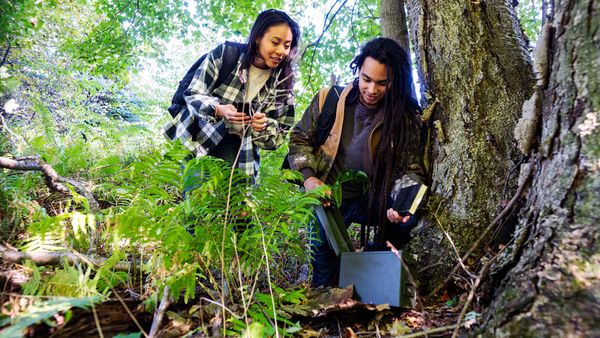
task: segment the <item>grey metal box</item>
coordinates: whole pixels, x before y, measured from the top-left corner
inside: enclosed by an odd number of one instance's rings
[[[341,262],[339,284],[340,287],[346,287],[351,284],[355,285],[355,290],[359,298],[362,303],[382,304],[387,304],[398,307],[411,308],[415,307],[416,297],[416,286],[411,282],[407,272],[402,266],[400,259],[392,251],[370,251],[366,252],[345,252],[341,253]],[[398,254],[402,255],[401,250]]]

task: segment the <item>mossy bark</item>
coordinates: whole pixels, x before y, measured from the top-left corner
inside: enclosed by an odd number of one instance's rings
[[[542,123],[539,127],[534,176],[515,236],[515,241],[495,271],[492,302],[484,317],[485,325],[484,336],[505,337],[567,337],[600,336],[600,197],[600,53],[600,2],[591,0],[567,1],[556,0],[554,17],[551,23],[550,76],[547,87],[543,88]]]
[[[512,134],[523,104],[531,95],[534,83],[531,62],[514,10],[508,1],[409,0],[407,5],[412,43],[415,47],[422,94],[426,106],[435,106],[431,119],[433,127],[430,142],[430,166],[432,177],[432,194],[428,204],[428,211],[419,226],[413,230],[413,239],[409,247],[412,253],[417,254],[421,267],[429,266],[420,276],[425,291],[430,290],[446,278],[450,267],[457,263],[456,256],[441,228],[448,232],[461,256],[479,237],[517,187],[516,168],[520,159]]]

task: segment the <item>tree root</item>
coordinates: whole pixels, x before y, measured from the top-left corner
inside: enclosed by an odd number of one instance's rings
[[[70,196],[71,194],[70,190],[62,183],[66,183],[74,187],[77,192],[82,195],[88,200],[91,212],[97,212],[99,209],[99,205],[90,192],[85,188],[83,184],[74,180],[60,176],[51,166],[46,163],[38,156],[30,156],[26,157],[21,157],[14,159],[4,157],[0,157],[0,168],[24,171],[41,171],[44,176],[46,185],[52,190]]]

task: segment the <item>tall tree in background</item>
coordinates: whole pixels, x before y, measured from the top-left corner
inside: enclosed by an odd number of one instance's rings
[[[395,39],[404,49],[409,50],[409,39],[408,28],[406,22],[406,15],[404,7],[404,0],[381,0],[380,4],[381,20],[381,30],[383,36]]]
[[[600,108],[600,5],[597,1],[582,1],[564,0],[555,2],[555,12],[546,33],[546,39],[535,48],[542,48],[536,55],[539,73],[538,90],[540,104],[536,105],[541,111],[531,115],[535,123],[535,141],[532,153],[533,178],[510,252],[495,276],[495,294],[486,318],[488,334],[495,336],[600,336],[600,226],[600,127],[598,123]]]

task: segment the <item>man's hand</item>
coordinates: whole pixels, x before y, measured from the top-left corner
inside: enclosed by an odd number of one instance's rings
[[[267,119],[266,114],[257,112],[252,117],[251,122],[251,126],[254,131],[259,132],[264,131],[267,127]]]
[[[405,223],[409,221],[411,216],[409,215],[404,216],[400,215],[397,211],[391,208],[387,210],[387,217],[390,222],[395,223]]]
[[[311,176],[304,181],[304,187],[306,192],[309,192],[315,189],[324,185],[325,185],[325,183],[321,181],[321,180],[313,176]],[[332,191],[328,188],[325,192],[327,199],[323,200],[322,203],[323,206],[326,207],[330,206],[330,202],[329,199],[332,195]]]
[[[215,110],[215,114],[217,117],[221,117],[225,119],[232,124],[241,124],[245,122],[247,123],[252,118],[245,114],[237,111],[234,105],[228,104],[226,105],[217,105]]]

